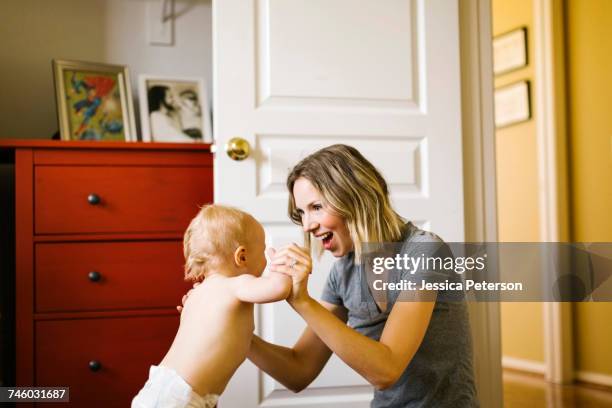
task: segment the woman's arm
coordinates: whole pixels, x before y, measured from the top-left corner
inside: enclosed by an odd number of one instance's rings
[[[304,300],[291,302],[292,306],[304,319],[312,331],[335,353],[348,365],[378,389],[384,389],[393,385],[400,377],[419,347],[425,334],[436,301],[416,302],[396,302],[386,322],[380,341],[375,341],[361,334],[342,323],[314,299],[309,298]]]
[[[293,348],[284,347],[269,343],[256,336],[253,337],[250,350],[247,357],[256,365],[292,391],[298,392],[307,387],[319,374],[329,359],[332,352],[311,329],[307,327]],[[347,313],[344,307],[323,302],[321,306],[335,320],[341,325],[345,325],[347,318]]]
[[[378,389],[384,389],[390,387],[398,380],[418,349],[425,335],[435,304],[436,292],[411,292],[412,301],[396,302],[387,320],[379,341],[372,340],[340,322],[326,309],[308,294],[307,283],[312,266],[310,256],[307,250],[293,244],[283,248],[277,252],[271,266],[271,270],[288,274],[293,278],[293,289],[288,301],[307,323],[309,328],[335,353],[347,364]],[[292,259],[299,262],[291,264]]]

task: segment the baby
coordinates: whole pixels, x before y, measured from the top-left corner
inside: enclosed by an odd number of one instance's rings
[[[179,329],[169,350],[159,365],[151,367],[148,381],[132,402],[132,408],[157,407],[197,407],[212,408],[233,374],[244,360],[249,349],[254,328],[253,303],[267,303],[286,299],[291,290],[291,280],[288,276],[273,272],[266,276],[261,276],[266,266],[265,252],[265,234],[263,228],[252,216],[233,208],[217,205],[210,205],[203,208],[191,222],[184,236],[185,273],[187,279],[203,282],[194,289],[186,300],[181,314]]]

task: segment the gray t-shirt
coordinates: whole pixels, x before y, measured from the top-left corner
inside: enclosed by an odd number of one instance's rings
[[[418,350],[397,382],[391,387],[382,391],[376,391],[370,407],[381,408],[451,407],[455,408],[478,407],[472,364],[472,348],[467,305],[463,302],[443,302],[437,301],[426,333]],[[322,294],[322,300],[334,304],[344,306],[348,311],[348,325],[360,333],[378,341],[381,335],[390,312],[398,296],[389,296],[386,311],[381,311],[365,285],[361,267],[354,264],[354,254],[350,253],[335,262],[331,270]],[[426,250],[433,251],[434,245],[418,245],[425,243],[440,243],[446,247],[437,235],[419,229],[408,222],[404,236],[403,253],[419,256]],[[433,256],[433,253],[425,253],[424,256]]]

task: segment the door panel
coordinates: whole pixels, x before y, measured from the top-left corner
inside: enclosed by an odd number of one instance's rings
[[[372,107],[372,101],[393,102],[399,106],[410,106],[418,89],[416,78],[418,59],[413,57],[417,40],[415,2],[403,0],[387,0],[383,6],[373,2],[349,0],[313,0],[290,1],[278,0],[263,0],[256,3],[256,62],[258,77],[258,105],[274,104],[309,103],[317,107],[341,104],[349,105],[368,100],[367,107]],[[377,81],[366,80],[378,77]]]

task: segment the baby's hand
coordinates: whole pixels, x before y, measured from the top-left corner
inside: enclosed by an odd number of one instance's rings
[[[202,282],[196,282],[193,284],[193,288],[191,289],[184,295],[183,296],[181,301],[181,305],[177,306],[176,307],[179,313],[181,313],[183,309],[183,305],[184,306],[187,299],[190,296],[191,292]]]

